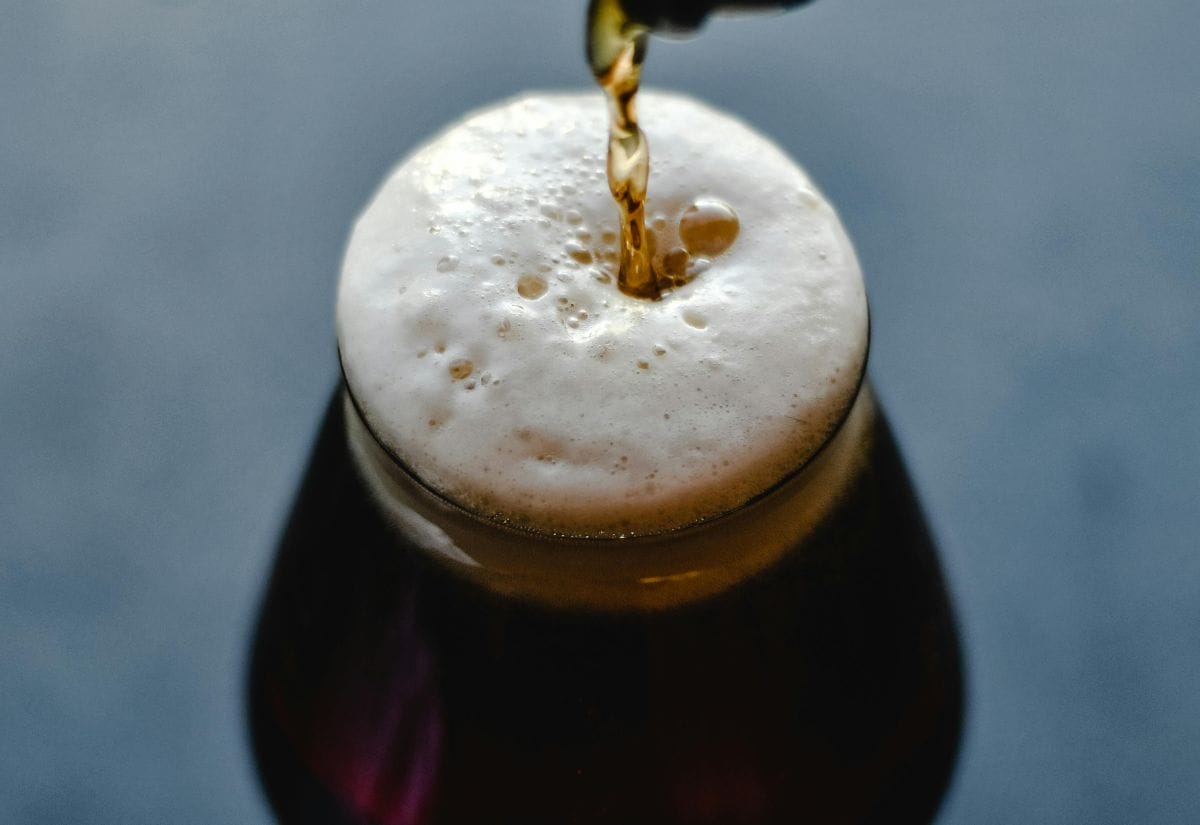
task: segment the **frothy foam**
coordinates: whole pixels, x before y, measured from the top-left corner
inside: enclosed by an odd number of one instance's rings
[[[860,265],[833,209],[798,167],[772,143],[739,121],[685,97],[649,91],[638,98],[654,154],[646,220],[666,265],[684,268],[692,279],[655,303],[625,296],[616,289],[616,210],[605,182],[605,102],[597,93],[525,96],[469,116],[414,153],[390,175],[354,229],[344,261],[338,299],[338,339],[348,385],[374,436],[427,484],[468,509],[540,531],[581,535],[654,534],[725,512],[770,488],[806,461],[824,442],[854,398],[865,357],[867,314]]]

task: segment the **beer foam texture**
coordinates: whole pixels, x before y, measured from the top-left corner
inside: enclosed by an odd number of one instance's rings
[[[600,93],[526,95],[469,115],[414,152],[390,174],[353,229],[344,260],[336,305],[339,348],[348,387],[374,437],[429,487],[473,512],[536,531],[585,536],[648,534],[675,529],[726,512],[771,488],[806,462],[835,429],[857,392],[867,351],[867,308],[859,264],[839,218],[805,173],[772,142],[735,118],[680,95],[645,90],[639,97],[641,121],[651,144],[651,180],[646,215],[661,250],[678,244],[679,218],[698,199],[720,199],[737,212],[741,231],[730,249],[704,262],[696,279],[653,302],[625,296],[616,287],[618,217],[605,176],[606,108]]]

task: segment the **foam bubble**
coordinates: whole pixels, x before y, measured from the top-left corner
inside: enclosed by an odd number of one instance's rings
[[[544,278],[534,275],[524,275],[518,279],[516,288],[519,295],[528,300],[536,300],[542,297],[548,290],[548,286]]]
[[[568,242],[566,248],[568,255],[576,262],[580,264],[592,264],[594,257],[592,251],[580,243],[574,242]]]
[[[468,359],[457,359],[449,365],[448,370],[452,379],[457,380],[461,380],[470,376],[474,370],[473,362]]]
[[[857,259],[836,215],[802,171],[768,140],[729,116],[686,98],[647,91],[640,112],[655,153],[647,209],[662,262],[695,278],[654,303],[627,297],[615,289],[616,209],[607,190],[602,153],[607,127],[604,101],[598,93],[526,96],[469,116],[416,152],[392,173],[355,227],[344,261],[338,301],[338,340],[349,387],[374,435],[430,486],[471,509],[541,531],[593,535],[661,532],[729,510],[770,487],[807,460],[826,438],[853,400],[866,350],[866,304]]]
[[[700,198],[688,207],[680,218],[678,232],[687,252],[693,255],[699,255],[711,258],[723,253],[733,244],[740,230],[740,226],[736,213],[730,205],[715,198]]]

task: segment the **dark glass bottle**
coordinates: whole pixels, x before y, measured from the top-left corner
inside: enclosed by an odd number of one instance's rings
[[[629,19],[655,30],[690,31],[700,27],[709,14],[714,12],[765,9],[787,9],[807,4],[810,0],[619,0]]]

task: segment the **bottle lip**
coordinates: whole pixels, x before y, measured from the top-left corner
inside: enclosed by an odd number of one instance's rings
[[[480,512],[461,503],[426,481],[378,436],[361,406],[347,377],[340,346],[338,350],[339,370],[349,403],[373,446],[389,460],[391,469],[433,502],[476,524],[527,540],[551,541],[559,545],[581,545],[594,546],[673,537],[712,527],[747,510],[792,484],[822,457],[844,428],[864,389],[871,344],[871,315],[868,301],[866,316],[865,344],[853,391],[849,393],[847,402],[819,445],[798,465],[767,487],[734,506],[677,526],[649,531],[579,533],[544,530],[495,515]]]

